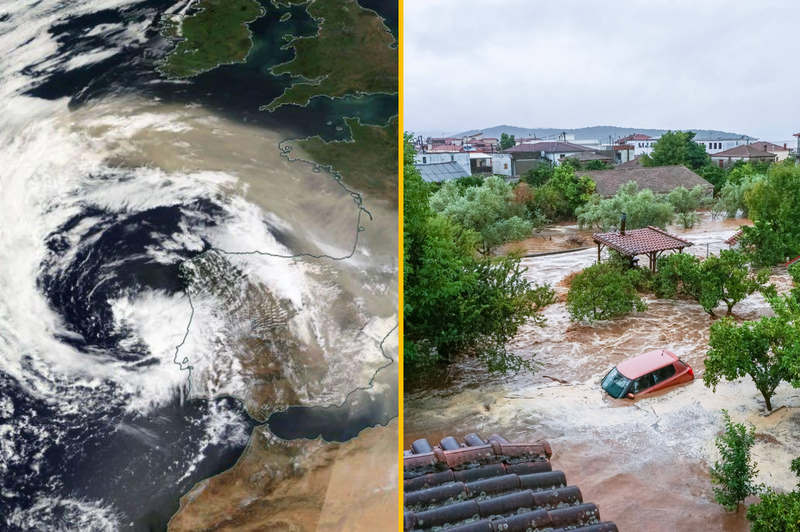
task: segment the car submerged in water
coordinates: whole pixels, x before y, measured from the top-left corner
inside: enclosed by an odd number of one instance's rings
[[[601,387],[612,397],[617,398],[626,397],[632,399],[640,395],[657,391],[675,385],[692,381],[694,377],[694,373],[691,367],[680,359],[673,353],[665,349],[648,352],[621,363],[609,372],[602,381]]]

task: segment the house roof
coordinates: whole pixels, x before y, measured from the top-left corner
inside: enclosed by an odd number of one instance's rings
[[[667,193],[680,185],[690,190],[699,184],[710,190],[714,186],[694,172],[682,165],[669,166],[647,167],[636,166],[632,168],[628,166],[618,165],[615,169],[607,170],[578,171],[579,176],[588,175],[596,184],[596,191],[601,197],[606,198],[614,196],[622,185],[630,181],[636,181],[640,190],[647,188],[659,194]]]
[[[732,157],[749,158],[775,158],[774,154],[756,148],[751,145],[740,145],[725,151],[719,152],[711,155],[712,158]]]
[[[448,153],[446,152],[456,153],[462,151],[463,147],[460,145],[444,144],[446,145],[434,145],[429,149],[425,150],[428,152],[443,152]]]
[[[614,522],[601,523],[599,509],[594,503],[584,503],[582,494],[578,486],[569,486],[564,472],[552,470],[550,445],[545,441],[512,443],[495,433],[486,442],[475,433],[463,437],[463,445],[452,437],[446,437],[435,447],[425,440],[417,440],[404,455],[404,530],[408,532],[446,529],[450,532],[516,532],[530,530],[573,530],[591,532],[618,532]]]
[[[647,228],[626,231],[624,235],[619,232],[597,233],[593,235],[593,239],[596,243],[608,246],[626,256],[632,256],[661,251],[681,249],[694,245],[693,243],[649,225]]]
[[[628,141],[647,140],[653,139],[650,136],[642,134],[632,134],[617,140],[616,143],[621,144],[627,143]]]
[[[549,152],[556,152],[573,153],[578,152],[593,151],[592,149],[579,145],[567,142],[551,141],[547,141],[530,144],[522,144],[503,150],[508,153],[523,152],[538,152],[542,151]]]
[[[421,164],[415,165],[419,171],[424,181],[431,182],[441,182],[456,179],[470,175],[458,163],[450,161],[450,162],[427,164]]]
[[[764,141],[758,141],[749,145],[755,148],[766,152],[773,153],[777,151],[790,151],[789,147],[784,147],[770,142]]]
[[[585,162],[594,160],[607,161],[611,161],[613,157],[598,154],[591,152],[581,152],[570,155],[569,157],[576,159],[581,162]]]
[[[633,159],[626,162],[616,165],[616,168],[619,169],[642,168],[641,160],[638,156]]]
[[[737,244],[739,239],[742,235],[743,234],[742,230],[737,230],[736,233],[724,241],[724,243],[730,246]]]

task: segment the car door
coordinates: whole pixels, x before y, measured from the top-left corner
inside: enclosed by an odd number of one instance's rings
[[[654,374],[655,373],[651,372],[641,376],[635,380],[632,386],[631,392],[635,395],[640,394],[644,392],[655,385],[655,379]]]

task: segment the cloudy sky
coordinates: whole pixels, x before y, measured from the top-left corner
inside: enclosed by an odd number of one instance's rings
[[[423,134],[454,133],[504,124],[528,128],[576,128],[603,124],[634,128],[713,129],[749,135],[772,141],[795,141],[791,135],[800,131],[800,69],[799,65],[800,4],[794,1],[710,0],[598,1],[582,0],[404,0],[404,129]]]

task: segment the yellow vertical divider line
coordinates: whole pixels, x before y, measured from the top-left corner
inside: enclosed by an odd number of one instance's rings
[[[398,64],[399,70],[398,85],[398,111],[399,115],[398,126],[398,196],[398,244],[399,285],[398,372],[398,503],[398,531],[402,532],[404,527],[403,518],[403,478],[404,406],[403,401],[404,395],[403,358],[404,317],[403,313],[404,305],[403,249],[404,251],[403,233],[404,222],[403,183],[404,123],[403,53],[404,47],[403,29],[404,31],[403,0],[398,0]]]

